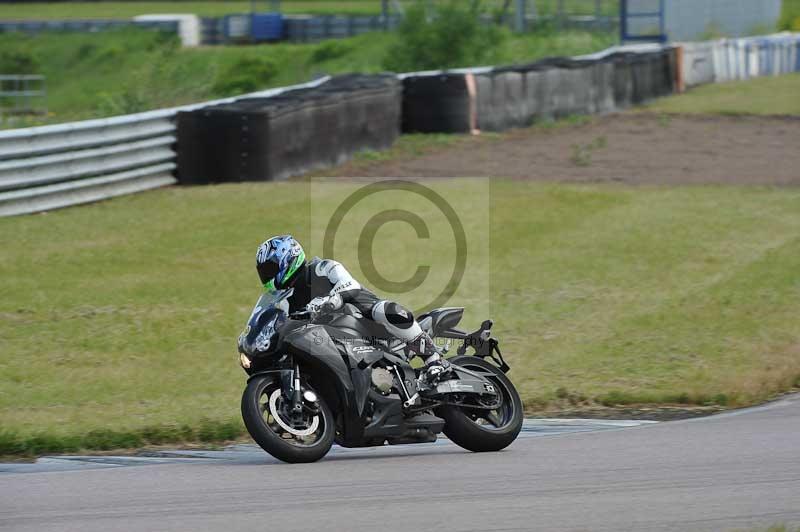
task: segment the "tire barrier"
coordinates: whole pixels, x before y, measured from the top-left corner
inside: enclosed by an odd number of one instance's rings
[[[725,39],[708,42],[682,43],[680,47],[683,55],[683,65],[682,76],[687,88],[705,84],[745,80],[761,76],[772,76],[796,72],[800,72],[800,34],[782,33],[768,36],[737,39]]]
[[[768,36],[666,46],[651,43],[616,47],[595,54],[573,58],[552,58],[525,65],[376,76],[350,75],[200,104],[104,119],[0,132],[0,216],[28,213],[94,201],[175,183],[175,173],[184,184],[250,180],[281,179],[314,168],[339,163],[361,149],[384,149],[392,145],[402,127],[403,132],[457,132],[497,131],[575,114],[606,113],[697,85],[800,72],[800,34],[784,33]]]
[[[563,118],[572,115],[606,113],[674,92],[679,82],[678,51],[675,47],[656,47],[638,51],[613,51],[583,58],[549,58],[530,64],[461,71],[410,74],[403,76],[403,132],[437,132],[502,131],[516,127],[525,127],[539,121]]]
[[[713,43],[707,42],[701,43],[694,43],[682,46],[683,60],[683,80],[685,88],[689,88],[704,84],[713,83],[715,78],[714,55],[714,48]]]
[[[463,133],[471,131],[471,98],[466,73],[446,73],[434,74],[422,73],[410,75],[402,79],[402,132],[432,133],[434,132]]]
[[[336,77],[315,88],[294,90],[268,98],[252,98],[177,114],[178,141],[177,145],[178,179],[181,184],[198,184],[249,181],[280,180],[315,169],[342,163],[358,151],[387,149],[400,134],[401,86],[395,75],[347,75]]]

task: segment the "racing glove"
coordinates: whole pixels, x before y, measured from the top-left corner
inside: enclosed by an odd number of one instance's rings
[[[337,310],[343,306],[343,302],[342,298],[338,293],[333,295],[323,296],[315,298],[307,304],[306,309],[308,311],[315,317],[321,313]]]

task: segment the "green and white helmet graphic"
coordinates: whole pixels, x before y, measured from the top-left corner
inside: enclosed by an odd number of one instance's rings
[[[261,282],[267,290],[283,289],[292,286],[299,270],[305,263],[305,254],[300,244],[290,235],[275,236],[267,240],[258,248],[256,260],[257,269]]]

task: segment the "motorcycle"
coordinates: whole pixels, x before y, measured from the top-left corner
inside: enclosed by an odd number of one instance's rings
[[[436,309],[418,317],[418,323],[434,338],[445,339],[445,353],[453,341],[460,342],[456,356],[449,358],[453,371],[435,385],[429,385],[420,376],[423,370],[413,367],[404,352],[405,343],[391,337],[381,325],[361,315],[356,307],[345,303],[340,309],[327,308],[317,315],[304,311],[289,314],[287,298],[293,293],[291,289],[263,294],[257,303],[239,340],[239,360],[248,377],[241,403],[242,416],[249,434],[270,455],[288,463],[304,463],[317,461],[326,455],[334,442],[344,447],[362,447],[433,442],[441,432],[460,447],[477,452],[498,451],[510,445],[522,428],[523,410],[519,394],[506,375],[509,369],[500,352],[498,341],[490,335],[492,321],[484,321],[478,330],[468,333],[456,327],[462,318],[464,309],[455,307]]]

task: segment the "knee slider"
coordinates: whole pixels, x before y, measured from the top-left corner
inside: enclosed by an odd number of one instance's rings
[[[406,329],[411,327],[414,323],[414,317],[412,312],[401,305],[394,302],[387,302],[384,308],[385,315],[388,322],[392,325],[401,329]]]

